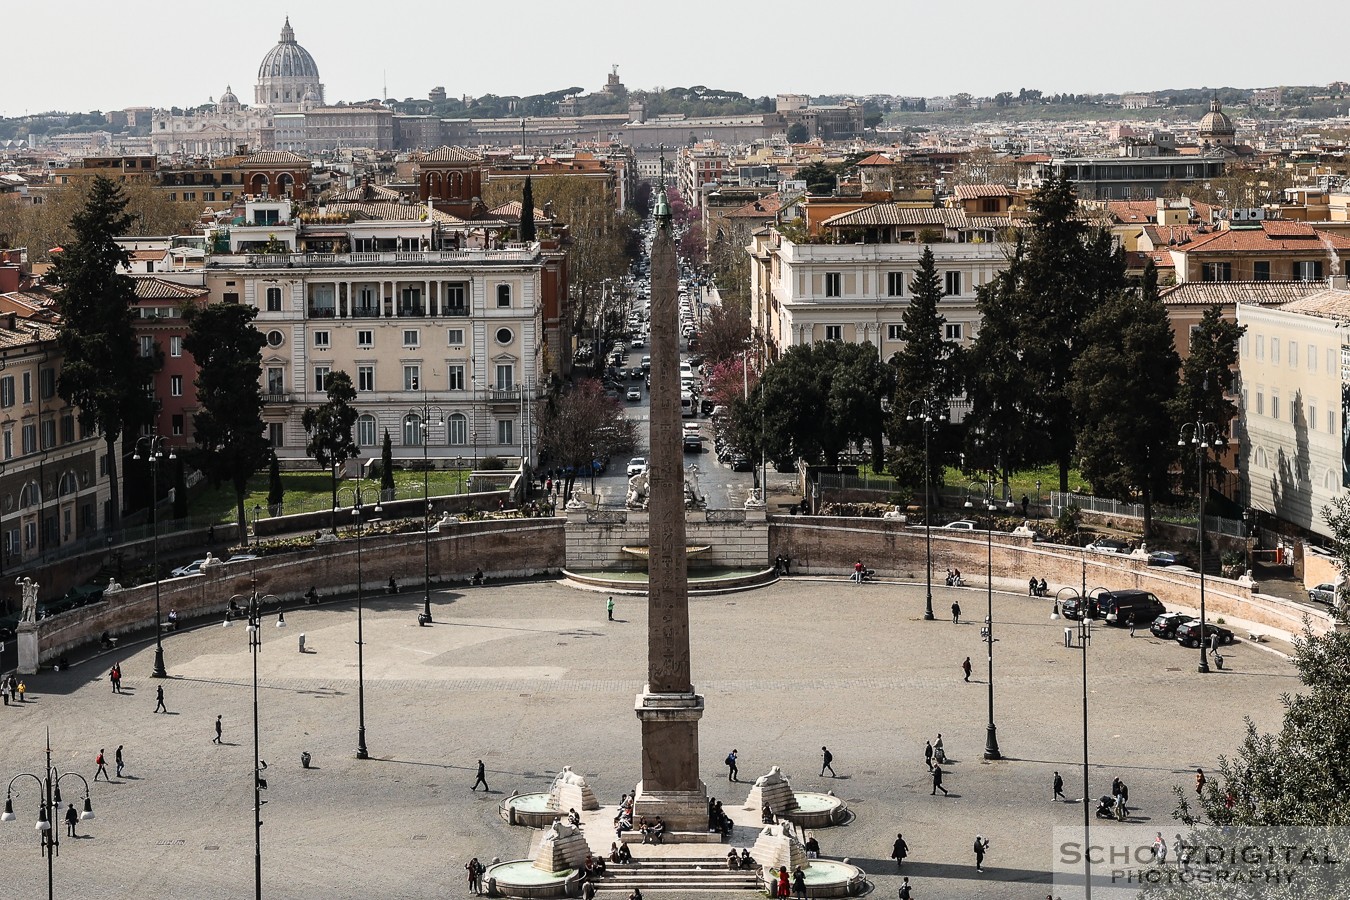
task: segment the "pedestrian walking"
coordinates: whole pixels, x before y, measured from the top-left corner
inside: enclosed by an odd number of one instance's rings
[[[20,679],[17,686],[18,702],[22,703],[26,703],[26,683]]]
[[[898,900],[912,900],[912,894],[908,876],[905,876],[899,888],[898,896]]]
[[[958,601],[953,601],[951,606],[952,620],[954,624],[959,624],[961,609]]]
[[[101,748],[96,758],[96,763],[97,769],[93,780],[96,782],[101,773],[105,781],[110,781],[106,768],[104,750]]]
[[[908,854],[908,847],[906,842],[904,841],[902,833],[898,833],[893,846],[891,856],[896,862],[898,871],[902,866],[903,860]]]
[[[614,600],[612,596],[609,596],[606,605],[608,620],[613,622],[614,618],[613,614],[615,606]]]
[[[163,712],[167,714],[167,709],[164,702],[164,691],[162,686],[157,686],[156,690],[157,702],[154,712]]]
[[[964,681],[968,683],[972,672],[972,664],[969,656],[967,656],[961,666],[964,676]]]
[[[124,767],[123,750],[123,745],[119,745],[116,749],[115,754],[115,759],[116,773],[120,780],[122,776]]]
[[[76,824],[79,818],[79,814],[72,802],[65,813],[65,819],[67,827],[67,835],[72,838],[76,837]]]
[[[931,741],[926,741],[924,752],[925,763],[929,771],[931,771],[933,767],[933,761],[934,750]]]
[[[477,765],[477,775],[476,780],[471,789],[475,791],[480,783],[486,792],[490,790],[485,778],[485,763],[480,759]]]
[[[1159,830],[1156,835],[1153,845],[1154,861],[1160,865],[1165,865],[1166,861],[1168,847],[1165,839]]]
[[[109,676],[112,692],[116,693],[120,693],[120,674],[118,665],[115,663],[109,671]]]
[[[825,771],[829,770],[831,777],[837,777],[832,767],[833,754],[824,746],[822,746],[822,767],[820,777],[824,777]]]
[[[1206,783],[1206,777],[1202,768],[1197,768],[1195,779],[1195,791],[1198,797],[1201,794]]]
[[[476,895],[481,895],[481,875],[483,868],[477,858],[473,857],[465,866],[467,874],[468,884],[469,890]]]
[[[802,900],[806,900],[807,894],[805,877],[803,869],[798,865],[793,871],[792,875],[793,889],[794,897]]]
[[[738,756],[738,751],[734,748],[726,758],[725,763],[728,767],[728,780],[735,783],[738,779],[738,768],[737,764]]]
[[[1129,636],[1132,638],[1135,636],[1136,622],[1133,611],[1127,616],[1127,624],[1129,632]]]
[[[974,841],[973,849],[976,860],[976,871],[983,872],[982,866],[984,857],[989,845],[989,841],[982,836],[977,834]]]
[[[940,765],[934,765],[932,769],[932,789],[930,796],[935,795],[938,790],[941,790],[946,797],[949,793],[942,783],[943,771]]]
[[[1059,772],[1055,770],[1053,778],[1053,789],[1052,802],[1059,799],[1068,801],[1063,792],[1063,779]]]
[[[946,759],[944,745],[941,733],[938,733],[933,744],[934,748],[934,758],[937,764],[945,763]]]
[[[222,715],[218,715],[214,725],[215,735],[212,742],[216,744],[223,744],[222,738],[223,728]]]

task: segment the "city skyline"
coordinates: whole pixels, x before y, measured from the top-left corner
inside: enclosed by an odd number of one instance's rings
[[[583,0],[559,19],[556,6],[526,0],[510,25],[538,16],[535,27],[503,27],[494,7],[447,7],[417,0],[400,5],[400,15],[373,20],[340,14],[365,12],[353,4],[296,0],[284,7],[256,2],[240,3],[243,26],[201,30],[200,23],[176,17],[141,17],[110,25],[103,6],[88,0],[69,0],[51,40],[13,42],[9,69],[41,76],[12,80],[0,99],[0,115],[123,109],[130,106],[191,107],[216,99],[229,84],[244,103],[251,103],[259,59],[274,45],[286,15],[318,65],[328,102],[359,101],[379,96],[424,98],[434,86],[444,86],[450,96],[527,95],[575,87],[597,92],[613,64],[630,90],[701,84],[754,97],[779,93],[934,96],[966,92],[980,97],[1023,87],[1053,93],[1122,93],[1192,87],[1318,85],[1350,77],[1334,53],[1277,54],[1264,30],[1250,27],[1267,8],[1242,0],[1227,6],[1222,17],[1194,6],[1169,10],[1166,24],[1154,16],[1114,21],[1101,12],[1071,20],[1057,15],[1065,4],[1047,1],[1011,7],[988,0],[971,0],[959,21],[931,8],[896,8],[828,21],[815,3],[791,2],[774,5],[772,18],[753,8],[732,8],[697,0],[673,15],[615,20],[601,4]],[[1307,22],[1326,22],[1345,7],[1330,0],[1313,0],[1299,8]],[[705,37],[713,51],[705,55],[692,36]],[[1132,65],[1106,63],[1114,50]],[[870,41],[876,52],[859,52],[859,41]],[[442,22],[444,27],[413,28],[417,22]],[[109,43],[110,33],[135,45]]]

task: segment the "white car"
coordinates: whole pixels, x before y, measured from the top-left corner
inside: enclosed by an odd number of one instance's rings
[[[959,520],[947,524],[943,528],[951,530],[966,530],[971,531],[976,530],[977,526],[975,522],[968,520]]]
[[[645,458],[641,457],[632,457],[628,463],[626,470],[627,477],[631,477],[642,474],[647,468],[647,464]]]
[[[202,574],[201,573],[202,566],[206,563],[206,559],[198,559],[186,565],[173,569],[171,573],[170,577],[182,577]]]
[[[630,387],[626,393],[626,399],[630,401],[640,401],[642,398],[641,388],[637,387]]]

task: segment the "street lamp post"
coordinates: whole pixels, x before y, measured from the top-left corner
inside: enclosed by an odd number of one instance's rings
[[[1084,848],[1090,847],[1090,824],[1091,818],[1089,780],[1087,661],[1087,653],[1090,643],[1093,620],[1089,616],[1087,598],[1083,597],[1083,612],[1077,624],[1078,646],[1082,656],[1082,732],[1083,804]],[[1084,851],[1084,878],[1085,900],[1091,900],[1091,854]]]
[[[263,602],[269,599],[278,601],[274,595],[258,596],[255,581],[251,586],[247,607],[248,622],[247,631],[252,662],[252,701],[254,780],[253,778],[255,846],[255,900],[261,900],[262,894],[261,833],[262,827],[261,807],[265,802],[261,797],[261,790],[266,788],[261,773],[257,662],[261,647],[261,611]],[[231,599],[231,604],[240,599],[242,595],[234,595]]]
[[[84,786],[83,810],[79,815],[79,820],[86,821],[95,818],[91,804],[89,783],[80,774],[69,772],[61,773],[53,767],[49,728],[46,736],[45,767],[42,776],[26,772],[15,775],[8,784],[4,812],[0,816],[0,822],[14,822],[17,817],[13,810],[13,800],[17,793],[14,789],[14,784],[21,779],[30,778],[37,782],[40,792],[38,814],[35,828],[39,833],[42,852],[47,859],[47,898],[52,900],[54,888],[54,859],[59,853],[60,808],[62,801],[59,783],[63,778],[77,778]]]
[[[1200,607],[1199,662],[1197,672],[1210,673],[1206,644],[1207,632],[1206,623],[1205,566],[1205,497],[1207,489],[1204,467],[1207,449],[1211,446],[1220,448],[1224,443],[1222,434],[1216,425],[1197,419],[1196,422],[1183,424],[1179,432],[1178,447],[1184,447],[1188,442],[1195,447],[1199,499],[1198,504],[1198,560],[1200,596]]]
[[[353,492],[353,505],[351,513],[356,529],[357,571],[356,605],[357,609],[358,685],[358,743],[355,753],[357,759],[369,759],[366,738],[364,695],[363,652],[363,583],[362,550],[364,511],[361,493],[359,487]],[[378,517],[382,512],[382,506],[377,502],[373,510]]]
[[[167,678],[168,674],[165,666],[162,643],[161,600],[160,587],[161,575],[158,559],[158,522],[157,507],[158,469],[159,461],[165,456],[166,438],[155,435],[141,436],[136,442],[132,459],[138,461],[149,459],[151,475],[150,505],[152,524],[152,563],[155,579],[156,643],[152,674],[156,678]],[[176,454],[170,446],[167,456],[171,460],[176,459]]]
[[[994,715],[993,649],[995,640],[992,625],[992,535],[994,527],[994,515],[997,509],[994,499],[994,480],[992,472],[987,484],[980,482],[971,482],[985,492],[985,506],[989,516],[987,531],[987,613],[982,634],[986,642],[988,666],[987,699],[988,717],[986,731],[985,759],[996,760],[1001,758]],[[965,503],[967,509],[973,508],[968,489],[968,497]],[[1007,509],[1010,514],[1014,505],[1008,499]]]
[[[429,450],[430,428],[441,426],[445,413],[438,407],[423,404],[419,421],[419,435],[423,448],[424,498],[424,608],[419,617],[419,625],[427,625],[433,622],[430,601],[430,524],[431,505],[429,491]],[[429,421],[433,413],[437,416],[437,421]]]
[[[934,398],[928,397],[911,401],[906,417],[907,422],[920,421],[923,430],[924,440],[924,494],[925,558],[926,562],[925,573],[926,599],[924,620],[934,621],[932,586],[930,488],[929,443],[931,430],[936,421],[945,421],[947,417],[947,410],[937,410]]]

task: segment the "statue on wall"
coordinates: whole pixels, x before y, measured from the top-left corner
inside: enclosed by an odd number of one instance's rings
[[[28,575],[16,580],[16,584],[21,588],[22,605],[21,622],[37,622],[37,603],[39,586]]]

